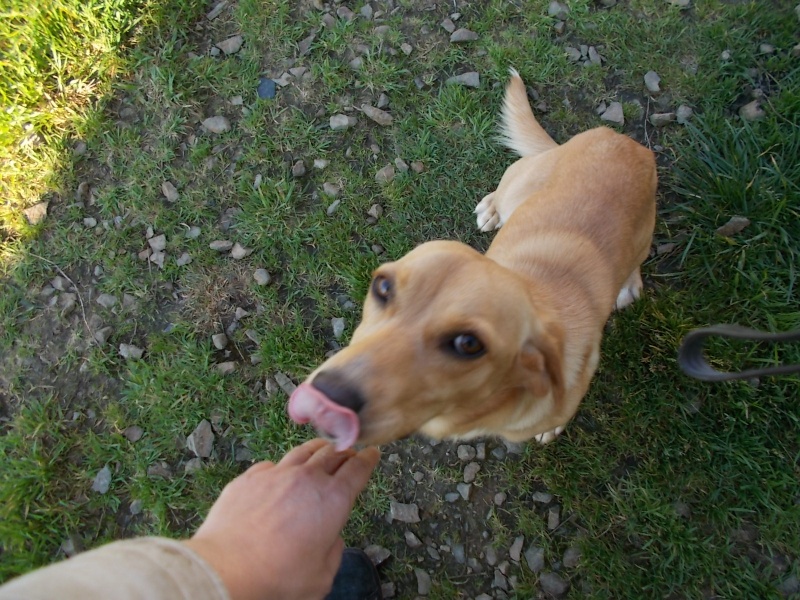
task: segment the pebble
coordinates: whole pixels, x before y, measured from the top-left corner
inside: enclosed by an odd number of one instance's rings
[[[463,476],[464,482],[469,483],[473,482],[477,475],[480,470],[480,464],[476,462],[471,462],[465,467]]]
[[[485,460],[486,456],[486,444],[482,442],[475,445],[476,450],[476,458],[479,460]]]
[[[531,497],[532,501],[543,504],[549,504],[553,499],[553,495],[547,492],[538,491],[533,493]]]
[[[497,554],[495,548],[490,545],[484,548],[484,554],[486,562],[490,566],[494,566],[497,564],[498,560]]]
[[[363,549],[365,553],[376,567],[385,562],[391,556],[391,552],[387,549],[381,546],[372,544]]]
[[[236,369],[236,363],[233,361],[228,361],[224,362],[216,364],[216,369],[218,373],[224,376],[232,374]]]
[[[475,600],[493,600],[491,596],[487,594],[483,593],[475,597]]]
[[[492,587],[501,589],[508,592],[509,586],[508,581],[505,575],[501,571],[500,569],[495,569],[494,574],[494,578],[492,583]]]
[[[570,568],[574,568],[578,566],[581,556],[581,552],[579,548],[573,547],[569,547],[565,552],[563,556],[562,562],[565,567]]]
[[[524,544],[524,536],[518,536],[514,541],[509,550],[509,557],[515,562],[519,563],[521,558],[522,549]]]
[[[432,560],[436,561],[440,561],[441,560],[441,556],[439,552],[436,548],[432,546],[428,546],[427,548],[426,546],[426,551]]]
[[[246,310],[240,307],[237,307],[235,311],[235,319],[238,321],[247,317],[251,314]]]
[[[540,547],[530,546],[524,555],[527,564],[531,571],[536,574],[543,570],[545,565],[544,553],[544,549]]]
[[[465,462],[471,461],[475,458],[476,454],[476,449],[469,445],[459,445],[457,449],[457,455],[459,459]]]
[[[23,213],[30,225],[35,225],[43,221],[47,215],[49,202],[40,202],[24,210]]]
[[[776,586],[776,590],[785,598],[791,598],[800,592],[800,581],[796,575],[792,574]]]
[[[271,277],[269,273],[266,269],[260,268],[255,271],[253,275],[257,285],[261,286],[269,284],[271,280]]]
[[[740,232],[750,225],[751,222],[748,218],[740,216],[734,216],[729,219],[730,220],[716,230],[717,234],[727,237],[734,235]]]
[[[386,93],[381,93],[378,100],[377,105],[378,109],[383,109],[388,107],[390,102],[388,97]]]
[[[142,437],[144,432],[142,428],[134,425],[126,428],[122,431],[122,435],[129,441],[132,443],[139,441]]]
[[[152,252],[149,258],[150,262],[156,264],[159,268],[163,268],[165,257],[164,252]]]
[[[498,446],[491,451],[492,456],[498,460],[502,460],[506,457],[506,452],[505,448],[501,447]]]
[[[430,575],[422,569],[416,568],[414,570],[416,576],[417,582],[417,593],[422,596],[427,596],[431,589],[432,584]]]
[[[376,36],[381,37],[386,37],[390,33],[391,29],[388,25],[382,25],[374,28],[373,32]]]
[[[478,34],[468,29],[464,28],[460,28],[453,32],[450,37],[450,43],[464,43],[478,40],[479,38]]]
[[[396,593],[395,584],[392,582],[389,582],[381,584],[381,595],[384,600],[389,600],[395,597]]]
[[[385,184],[390,182],[394,179],[395,175],[395,168],[391,165],[387,165],[376,173],[375,177],[375,181],[379,184]]]
[[[690,5],[690,0],[667,0],[668,3],[678,7],[681,8],[686,8]]]
[[[215,240],[210,243],[209,246],[210,249],[220,252],[226,252],[230,250],[234,246],[233,242],[226,240]]]
[[[130,504],[129,511],[132,516],[140,515],[143,510],[143,501],[140,499],[134,499]]]
[[[87,217],[83,219],[83,225],[88,228],[92,228],[96,227],[97,223],[96,219],[92,217]]]
[[[679,124],[684,125],[690,120],[693,115],[693,109],[686,105],[680,105],[676,112],[676,119]]]
[[[340,340],[344,334],[345,330],[345,322],[344,318],[339,317],[331,319],[332,330],[335,340]]]
[[[328,196],[332,198],[336,198],[340,193],[341,189],[338,185],[326,181],[323,185],[323,193]]]
[[[185,235],[185,239],[196,239],[201,233],[201,229],[196,226],[192,226],[186,231]]]
[[[101,345],[106,343],[113,333],[113,327],[104,327],[95,331],[93,336],[96,342]]]
[[[331,130],[338,131],[345,130],[353,126],[357,123],[357,118],[342,114],[337,114],[330,117],[330,121],[329,121]]]
[[[92,490],[101,494],[107,493],[110,487],[112,475],[108,465],[106,465],[98,472],[94,479],[92,486]]]
[[[315,169],[322,170],[324,170],[330,163],[330,161],[326,159],[315,159],[313,163]]]
[[[88,148],[86,142],[82,140],[78,140],[73,147],[73,156],[81,156],[85,154]]]
[[[774,54],[775,52],[775,47],[771,44],[765,43],[763,43],[759,45],[759,52],[762,54]]]
[[[469,72],[451,77],[444,82],[448,85],[461,85],[468,87],[476,88],[480,87],[480,75],[476,72]]]
[[[499,492],[494,495],[494,496],[493,500],[495,505],[499,507],[503,505],[507,498],[507,494],[504,492]]]
[[[414,549],[420,547],[422,544],[421,540],[412,532],[407,530],[404,534],[405,539],[406,543],[410,548]]]
[[[408,172],[409,169],[409,165],[401,158],[400,157],[396,157],[394,162],[396,167],[399,172],[404,173]]]
[[[757,99],[743,106],[739,110],[739,116],[746,121],[756,121],[764,118],[766,115],[765,111],[761,108],[760,101]]]
[[[228,337],[223,333],[220,333],[212,335],[212,342],[215,347],[220,350],[224,349],[228,344]]]
[[[624,125],[624,116],[622,104],[618,102],[612,102],[600,116],[601,120],[607,121],[619,125]]]
[[[230,256],[234,259],[239,260],[244,258],[250,255],[254,251],[244,247],[237,242],[233,246],[231,250]]]
[[[348,22],[353,21],[356,17],[355,13],[350,9],[346,6],[340,6],[337,10],[337,16],[342,19]]]
[[[174,184],[169,181],[164,181],[161,186],[162,193],[168,202],[176,202],[180,197],[177,189]]]
[[[281,372],[275,372],[274,378],[279,387],[289,396],[294,392],[297,386],[294,384],[288,376]]]
[[[99,295],[96,300],[96,303],[105,308],[110,309],[114,307],[117,303],[117,298],[112,295],[103,293]]]
[[[565,21],[568,17],[569,10],[567,6],[555,0],[550,2],[548,9],[548,16],[553,17],[561,21]]]
[[[360,8],[359,12],[365,19],[370,20],[373,18],[374,11],[370,4],[366,4]]]
[[[545,593],[555,597],[562,597],[569,589],[569,583],[556,573],[546,572],[539,577],[539,582],[542,589]]]
[[[731,59],[731,55],[730,51],[726,49],[721,53],[720,58],[723,61],[728,61]]]
[[[456,26],[454,22],[449,18],[445,18],[440,24],[441,27],[451,34],[456,30]]]
[[[394,520],[406,523],[415,523],[420,522],[420,519],[417,505],[413,503],[409,504],[405,504],[392,501],[390,503],[390,512],[389,514],[390,522]]]
[[[469,501],[471,493],[472,485],[468,483],[460,483],[456,486],[459,494],[465,501]]]
[[[301,160],[297,160],[293,165],[291,171],[293,177],[299,178],[305,175],[307,171],[304,162]]]
[[[644,76],[644,82],[647,89],[650,93],[656,93],[660,92],[660,76],[656,72],[651,70],[647,72]]]
[[[170,479],[173,475],[172,470],[168,463],[163,461],[150,465],[147,469],[147,476],[151,478],[157,478]]]
[[[211,424],[208,420],[203,419],[191,434],[186,438],[186,447],[199,458],[210,458],[213,447],[214,435]]]
[[[275,98],[276,94],[277,88],[275,81],[270,78],[261,78],[258,85],[257,90],[257,94],[260,99],[271,99]]]
[[[367,104],[362,104],[361,107],[362,112],[369,118],[381,126],[387,126],[392,124],[393,118],[390,114],[380,109]]]
[[[650,115],[649,119],[652,125],[656,127],[662,127],[672,122],[676,119],[675,113],[670,112],[668,113],[654,113]]]
[[[189,253],[185,252],[176,260],[176,265],[180,267],[185,266],[191,263],[193,259]]]
[[[221,13],[224,9],[227,4],[227,0],[223,0],[218,3],[213,7],[211,11],[206,14],[206,18],[209,20],[213,20],[217,18]]]
[[[414,480],[416,483],[420,483],[424,480],[425,476],[423,472],[417,471],[418,472],[414,472],[412,476]]]
[[[419,174],[423,173],[425,170],[425,166],[423,162],[419,161],[412,161],[410,165],[412,170],[416,173]]]
[[[190,459],[185,463],[184,468],[184,474],[191,474],[202,470],[204,463],[202,459],[198,457],[195,457]]]
[[[452,549],[452,554],[457,564],[466,564],[466,557],[465,548],[463,544],[453,544]]]
[[[559,527],[560,523],[560,506],[556,505],[552,506],[548,509],[548,515],[547,524],[548,530],[553,531]]]
[[[120,344],[119,349],[119,355],[126,359],[141,359],[143,355],[144,351],[140,348],[134,345],[124,344]]]
[[[202,124],[209,132],[217,134],[227,132],[232,128],[230,122],[225,116],[213,116],[202,121]]]
[[[383,208],[378,204],[373,204],[367,212],[367,214],[377,220],[382,216],[383,212]]]
[[[332,216],[336,211],[341,203],[341,202],[342,201],[337,199],[327,207],[326,212],[327,216]]]
[[[408,56],[413,52],[413,48],[410,44],[406,43],[402,43],[400,47],[401,51],[407,56]]]
[[[449,503],[455,503],[460,498],[460,494],[456,492],[450,492],[445,494],[445,501]]]
[[[564,48],[566,54],[569,60],[573,62],[577,62],[581,60],[582,56],[581,51],[573,47],[568,47]]]

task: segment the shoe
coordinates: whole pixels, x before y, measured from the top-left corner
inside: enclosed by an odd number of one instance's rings
[[[346,548],[343,553],[341,564],[336,574],[331,592],[326,596],[324,600],[383,600],[380,582],[377,571],[371,560],[362,550],[355,548]]]

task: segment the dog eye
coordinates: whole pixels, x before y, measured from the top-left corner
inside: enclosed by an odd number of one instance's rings
[[[476,358],[484,354],[485,348],[482,342],[475,336],[471,334],[460,334],[452,340],[451,345],[454,351],[460,356],[467,358]]]
[[[385,302],[388,300],[392,290],[392,285],[389,279],[383,276],[378,276],[373,280],[372,287],[372,291],[381,301]]]

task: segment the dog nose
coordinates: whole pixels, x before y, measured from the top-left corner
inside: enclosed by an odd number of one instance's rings
[[[312,386],[321,392],[332,401],[357,413],[361,410],[365,403],[363,397],[358,389],[351,383],[338,371],[322,371],[316,375],[311,383]]]

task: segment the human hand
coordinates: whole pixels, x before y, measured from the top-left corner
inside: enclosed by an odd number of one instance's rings
[[[341,560],[344,543],[340,535],[358,494],[365,486],[380,457],[379,449],[371,447],[356,453],[353,449],[337,453],[331,444],[321,439],[315,439],[293,449],[278,463],[263,462],[253,466],[226,486],[195,535],[185,543],[211,565],[223,580],[233,600],[305,600],[324,597],[330,590]]]

